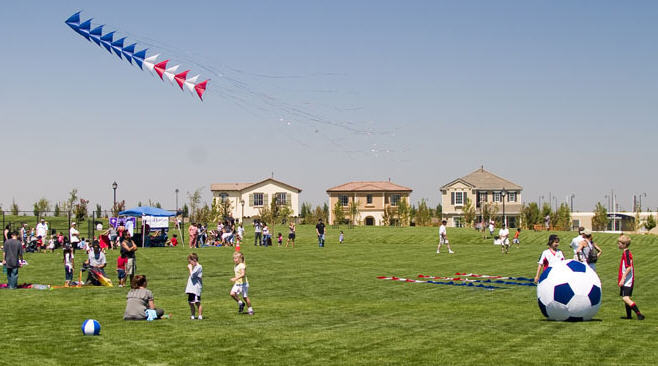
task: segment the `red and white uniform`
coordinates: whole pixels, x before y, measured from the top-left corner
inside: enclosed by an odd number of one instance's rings
[[[537,263],[543,265],[544,271],[548,267],[558,262],[565,260],[562,251],[558,249],[554,251],[554,250],[549,248],[543,251]]]
[[[633,287],[634,283],[634,276],[633,257],[630,250],[624,250],[619,267],[618,280],[620,282],[624,279],[623,285],[625,287]],[[624,273],[629,267],[631,268],[630,272],[623,278]]]

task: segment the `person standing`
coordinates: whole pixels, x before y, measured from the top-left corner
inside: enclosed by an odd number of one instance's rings
[[[197,253],[192,253],[187,256],[188,263],[187,268],[189,272],[189,275],[185,291],[188,296],[188,301],[191,313],[191,319],[195,320],[195,305],[198,310],[198,319],[203,320],[202,312],[203,308],[201,304],[202,280],[202,266],[198,261],[199,259]]]
[[[3,244],[3,256],[2,265],[5,266],[7,272],[8,288],[13,289],[17,289],[18,279],[18,269],[20,268],[23,257],[23,250],[21,242],[17,238],[18,235],[15,231],[10,234],[10,238]]]
[[[188,229],[188,233],[190,238],[189,244],[189,248],[196,248],[197,242],[198,230],[195,223],[191,223]]]
[[[507,254],[509,251],[510,244],[509,239],[509,230],[504,222],[498,234],[499,238],[501,241],[501,253],[503,252]]]
[[[586,229],[582,226],[578,228],[578,236],[574,237],[570,242],[570,246],[573,250],[574,255],[573,259],[575,260],[579,260],[578,255],[578,249],[580,245],[581,241],[585,240],[585,236],[584,233]],[[589,231],[590,233],[591,235],[591,231]]]
[[[126,258],[126,265],[125,272],[129,277],[132,284],[136,271],[136,255],[137,246],[131,238],[129,231],[124,231],[121,240],[121,249],[120,254]]]
[[[41,237],[44,243],[47,237],[48,227],[47,221],[46,223],[45,219],[41,219],[39,224],[37,224],[36,229],[36,233],[37,237]]]
[[[257,246],[262,245],[262,228],[261,224],[259,220],[255,220],[253,224],[254,226],[254,232],[255,236],[254,241],[254,245]]]
[[[537,263],[538,265],[536,275],[534,279],[534,283],[538,283],[540,275],[550,266],[557,262],[565,260],[564,256],[561,250],[558,249],[560,238],[556,235],[552,233],[549,237],[547,244],[549,248],[543,251]]]
[[[450,246],[449,241],[447,237],[447,230],[446,226],[447,222],[446,220],[442,220],[442,224],[439,228],[439,242],[438,244],[436,253],[439,254],[441,246],[445,244],[449,250],[448,254],[454,254]]]
[[[74,252],[78,247],[79,244],[81,240],[80,238],[80,234],[76,227],[76,223],[72,221],[71,226],[69,233],[70,240],[68,241],[70,242]]]
[[[321,218],[319,220],[318,218],[318,223],[316,226],[316,235],[317,233],[319,247],[324,247],[325,241],[325,226]]]
[[[623,251],[619,268],[618,277],[618,285],[620,288],[620,295],[625,304],[626,311],[626,315],[625,319],[632,319],[631,311],[635,312],[638,320],[644,320],[645,316],[640,312],[635,302],[633,302],[631,298],[634,285],[634,268],[633,257],[629,249],[631,242],[630,236],[625,235],[621,235],[618,240],[618,248]]]
[[[294,248],[296,235],[296,230],[295,223],[291,221],[289,224],[289,229],[288,238],[285,247],[287,248],[290,242],[292,242],[292,248]]]
[[[254,315],[254,311],[249,297],[248,296],[249,285],[246,273],[246,266],[243,253],[239,252],[234,252],[233,257],[234,265],[234,272],[235,276],[230,280],[234,283],[229,295],[238,303],[238,313],[243,313],[245,304],[248,306],[248,315]],[[240,300],[240,294],[244,301]]]

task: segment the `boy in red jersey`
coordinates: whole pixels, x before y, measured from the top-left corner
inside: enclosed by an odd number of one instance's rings
[[[636,304],[632,300],[630,296],[632,295],[634,283],[634,272],[633,257],[629,249],[631,242],[631,238],[625,235],[620,235],[618,242],[618,248],[623,251],[618,274],[618,285],[620,288],[620,295],[625,304],[626,312],[626,317],[622,317],[625,319],[632,319],[631,310],[632,310],[636,313],[638,320],[644,320],[645,316],[641,314]]]

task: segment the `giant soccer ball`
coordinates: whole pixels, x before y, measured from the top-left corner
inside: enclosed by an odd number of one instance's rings
[[[601,282],[596,272],[587,265],[573,260],[566,260],[546,268],[540,277],[537,287],[537,296],[539,308],[544,316],[551,320],[564,321],[577,321],[590,320],[599,310],[601,303]]]

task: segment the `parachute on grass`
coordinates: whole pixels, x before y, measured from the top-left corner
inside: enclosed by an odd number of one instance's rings
[[[200,100],[202,101],[209,79],[197,83],[199,75],[190,78],[186,78],[190,70],[187,70],[180,73],[175,73],[181,65],[177,65],[167,68],[168,59],[160,62],[156,62],[160,54],[151,55],[147,57],[148,48],[136,51],[137,43],[132,43],[124,47],[125,37],[114,40],[115,31],[109,32],[103,34],[103,29],[104,25],[98,25],[92,29],[92,18],[81,23],[80,12],[76,12],[64,22],[77,33],[89,41],[93,41],[97,46],[105,48],[111,55],[113,51],[120,59],[124,59],[132,65],[133,63],[143,71],[145,66],[148,71],[155,72],[163,81],[165,76],[172,85],[178,85],[183,92],[186,88],[191,93],[196,93]]]

